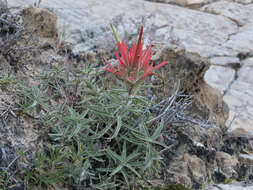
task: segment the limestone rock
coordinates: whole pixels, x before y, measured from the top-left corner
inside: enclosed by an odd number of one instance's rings
[[[166,172],[168,176],[167,179],[167,180],[177,183],[182,184],[187,187],[192,187],[192,181],[190,177],[188,175],[188,167],[186,162],[182,162],[182,160],[178,159],[173,159],[175,160],[171,162],[170,165],[169,170],[168,168]]]
[[[227,91],[229,87],[229,86],[234,79],[235,75],[235,71],[231,68],[227,67],[215,66],[211,66],[209,70],[206,72],[205,77],[205,81],[213,87],[217,89],[221,92],[223,93]]]
[[[219,172],[220,172],[225,175],[226,178],[224,179],[228,178],[237,177],[238,175],[235,169],[237,169],[236,168],[238,164],[238,160],[234,157],[224,152],[216,152],[216,159],[217,165],[219,168]]]
[[[228,154],[224,152],[216,152],[216,158],[217,166],[221,168],[226,168],[228,167],[235,168],[238,163],[238,162],[235,158]]]
[[[207,177],[206,169],[204,161],[203,161],[195,155],[185,154],[179,158],[175,159],[170,164],[170,169],[166,171],[169,175],[168,179],[172,182],[175,183],[183,184],[184,186],[189,187],[197,188],[201,186],[201,184],[206,183]]]
[[[71,2],[66,0],[58,1],[53,1],[41,1],[41,7],[48,7],[56,13],[59,18],[59,23],[65,31],[65,40],[74,43],[76,51],[91,51],[95,49],[103,48],[109,51],[115,43],[109,24],[113,23],[121,39],[132,39],[137,36],[137,29],[143,18],[145,27],[144,35],[146,43],[152,42],[154,44],[168,44],[172,38],[185,46],[188,52],[196,52],[205,57],[209,57],[215,55],[232,55],[236,56],[236,52],[220,45],[226,41],[229,36],[237,31],[237,25],[230,20],[222,16],[212,15],[167,4],[162,4],[149,2],[142,0],[123,0],[115,4],[115,0],[99,1],[94,2],[93,0]],[[15,0],[10,0],[9,5],[16,5],[19,3]],[[21,5],[26,5],[32,0],[26,0]]]
[[[40,37],[51,38],[57,38],[58,34],[57,23],[57,16],[49,11],[44,9],[36,8],[32,6],[30,6],[30,7],[23,10],[22,15],[24,19],[24,20],[29,21],[26,23],[27,27],[26,25],[27,30],[34,31],[32,32],[37,32]]]
[[[251,166],[252,168],[253,164],[253,154],[249,155],[250,154],[240,154],[239,157],[239,161],[244,164],[248,166],[248,167]]]
[[[249,23],[249,22],[253,22],[253,17],[252,6],[239,4],[240,3],[230,2],[224,0],[222,1],[218,1],[214,3],[209,4],[201,8],[201,10],[212,14],[222,15],[230,19],[234,22],[239,26],[242,26]]]
[[[161,3],[174,4],[181,6],[193,8],[198,8],[213,1],[216,1],[214,0],[146,0],[149,1]]]
[[[240,53],[245,55],[250,54],[252,54],[253,50],[253,45],[252,47],[253,41],[253,24],[252,22],[244,26],[239,29],[238,33],[235,34],[230,36],[227,42],[224,43],[224,46],[228,48],[232,49],[237,52],[238,52],[238,56]],[[252,6],[251,11],[253,8]]]
[[[186,175],[179,174],[177,175],[175,174],[171,180],[172,181],[178,184],[181,184],[187,187],[191,187],[192,185],[191,179]]]
[[[228,0],[226,1],[231,1],[243,4],[248,4],[253,3],[253,0]]]
[[[220,56],[222,57],[214,57],[210,58],[211,65],[229,67],[240,67],[240,59],[237,57],[224,57]]]
[[[248,185],[246,185],[242,182],[233,182],[229,184],[221,184],[213,186],[209,186],[204,189],[205,190],[222,190],[220,189],[225,190],[252,190],[252,185],[246,186]]]
[[[247,154],[253,151],[253,137],[252,133],[249,132],[242,128],[237,128],[228,133],[224,136],[223,143],[223,147],[220,149],[223,151],[230,154],[231,155],[237,155],[241,153],[243,153]]]
[[[156,46],[155,44],[154,48],[155,54],[153,59],[154,63],[158,63],[164,60],[168,62],[163,68],[163,76],[165,79],[165,94],[171,94],[174,84],[180,80],[180,84],[183,91],[189,94],[194,94],[200,90],[198,90],[199,86],[198,85],[200,81],[203,81],[204,74],[208,69],[210,64],[208,60],[203,58],[197,53],[189,53],[183,48],[176,46],[171,47],[167,48],[162,46]]]
[[[253,92],[252,93],[253,86],[253,82],[252,84],[253,78],[252,59],[247,59],[249,60],[245,60],[242,64],[242,68],[238,71],[238,79],[234,81],[230,88],[230,89],[224,97],[224,100],[229,103],[230,114],[229,119],[226,123],[233,129],[240,127],[252,132],[253,120],[252,121],[253,115],[253,106],[252,102]]]
[[[204,113],[207,115],[203,118],[206,118],[206,120],[216,121],[216,123],[223,131],[226,122],[229,116],[229,109],[227,105],[223,100],[223,97],[220,92],[204,82],[200,82],[199,85],[199,92],[195,94],[194,98],[195,102],[194,101],[195,107],[196,107],[200,110],[200,114],[202,111],[202,115]]]
[[[245,66],[249,68],[249,69],[252,68],[253,68],[253,57],[251,57],[249,58],[244,60],[243,62],[243,66]]]
[[[204,161],[199,158],[195,155],[192,155],[186,154],[183,156],[183,160],[187,162],[188,166],[189,169],[195,183],[202,184],[206,182],[207,175],[206,171],[206,167]]]
[[[242,138],[253,139],[253,134],[243,128],[237,128],[233,130],[228,134],[232,137]]]
[[[240,170],[242,174],[242,176],[246,179],[247,179],[251,180],[253,176],[253,153],[251,152],[246,153],[248,154],[239,154],[239,159],[241,167]]]

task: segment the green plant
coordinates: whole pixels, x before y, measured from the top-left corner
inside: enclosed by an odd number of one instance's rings
[[[9,72],[7,76],[4,76],[2,73],[0,76],[0,87],[7,87],[9,84],[13,82],[14,78],[13,77]]]
[[[34,185],[38,188],[52,187],[56,187],[57,184],[63,181],[66,177],[65,164],[68,158],[66,154],[62,149],[58,147],[53,147],[55,148],[51,148],[45,152],[39,152],[34,163],[34,167],[28,171],[26,173],[25,181]]]
[[[170,185],[166,187],[160,187],[148,188],[144,188],[144,190],[192,190],[188,188],[187,188],[184,186],[180,184],[173,184],[175,185]]]
[[[6,190],[8,187],[9,180],[8,177],[8,173],[6,171],[2,170],[0,172],[0,185],[1,189]]]
[[[84,180],[90,180],[92,185],[109,183],[122,184],[126,183],[130,187],[138,178],[143,179],[150,177],[155,170],[155,163],[161,160],[157,146],[164,148],[168,148],[163,143],[156,141],[161,132],[163,127],[163,122],[150,126],[146,123],[152,118],[151,114],[147,112],[147,108],[150,102],[144,97],[138,96],[130,98],[128,92],[116,89],[110,90],[102,89],[93,85],[88,87],[86,86],[85,94],[75,108],[67,106],[55,115],[51,115],[54,117],[50,126],[54,126],[52,133],[49,134],[54,141],[60,144],[69,145],[69,150],[71,157],[70,172],[74,182],[79,184]],[[139,122],[135,122],[140,118],[142,118]],[[143,112],[147,113],[143,116]]]
[[[71,64],[55,67],[44,71],[37,78],[39,85],[32,88],[21,88],[23,100],[20,104],[24,113],[29,114],[34,113],[36,119],[49,132],[49,136],[52,144],[48,153],[42,152],[38,154],[33,168],[27,171],[26,176],[26,180],[29,185],[34,185],[42,187],[54,187],[61,182],[66,186],[79,187],[77,188],[92,187],[98,189],[114,189],[118,187],[131,189],[140,180],[145,181],[151,179],[158,171],[159,164],[162,159],[160,151],[170,148],[158,140],[164,126],[164,117],[154,117],[150,110],[154,103],[146,97],[142,89],[144,80],[147,76],[154,75],[153,70],[157,69],[165,64],[165,62],[160,65],[155,67],[148,64],[151,57],[151,45],[147,51],[142,54],[142,46],[141,39],[143,28],[142,26],[140,37],[137,46],[133,48],[131,58],[133,62],[125,63],[131,59],[118,57],[121,70],[105,69],[111,72],[120,80],[114,82],[114,86],[108,86],[106,80],[115,80],[111,78],[105,78],[100,72],[96,72],[98,68],[93,68],[87,64],[78,66],[78,68],[71,67]],[[126,46],[120,46],[121,42],[118,42],[122,56],[126,53]],[[128,72],[126,75],[122,72]],[[49,98],[46,94],[50,94]]]
[[[46,111],[47,108],[46,103],[48,100],[47,96],[45,94],[42,89],[36,86],[34,86],[30,88],[28,88],[24,86],[22,86],[20,90],[19,92],[18,90],[18,94],[23,97],[23,101],[21,102],[21,106],[24,113],[29,114],[36,110],[37,111],[42,110]]]

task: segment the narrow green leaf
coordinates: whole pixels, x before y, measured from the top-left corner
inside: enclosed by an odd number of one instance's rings
[[[155,131],[151,138],[154,140],[156,140],[161,133],[161,132],[163,128],[163,124],[164,126],[163,122],[164,121],[160,122],[160,125],[159,126]]]
[[[35,99],[33,102],[33,103],[26,108],[27,110],[30,109],[34,108],[38,103]]]
[[[147,137],[133,132],[132,133],[135,137],[139,139],[150,143],[159,145],[165,148],[169,148],[169,147],[165,145],[165,144],[154,140],[150,137]]]
[[[97,157],[92,157],[93,159],[99,162],[104,162],[106,161]]]
[[[101,190],[110,189],[110,190],[115,188],[119,185],[118,184],[112,183],[107,182],[109,183],[95,184],[90,184],[90,185],[92,188]]]
[[[115,169],[114,169],[110,175],[113,176],[120,171],[123,167],[124,166],[120,165]]]
[[[89,111],[88,108],[86,111],[82,112],[82,114],[80,116],[81,118],[85,118]]]
[[[108,125],[102,130],[95,135],[94,135],[88,138],[95,140],[93,139],[99,139],[100,138],[105,134],[106,134],[107,131],[111,128],[112,124],[113,123],[108,123],[110,124],[106,124]]]
[[[124,161],[119,155],[114,152],[110,150],[105,151],[110,155],[108,156],[111,156],[115,161],[119,161],[120,163],[124,163]]]
[[[126,165],[125,166],[131,170],[134,174],[140,178],[141,178],[141,175],[132,167],[128,164]]]
[[[69,140],[75,136],[80,132],[81,128],[80,124],[79,124],[77,125],[76,125],[74,129],[70,135],[68,136],[68,140]]]
[[[113,31],[114,36],[116,40],[116,41],[120,43],[120,40],[114,27],[112,24],[110,24],[111,28]]]
[[[137,145],[143,145],[143,141],[140,141],[135,138],[128,138],[124,136],[122,137],[124,140],[128,140],[127,141]]]
[[[71,115],[71,117],[76,117],[77,113],[76,112],[72,107],[68,106],[68,109]]]
[[[96,171],[103,172],[112,172],[114,170],[111,168],[96,168]]]
[[[131,131],[137,132],[138,134],[139,131],[136,127],[132,126],[127,123],[122,121],[122,127],[123,125],[125,129],[126,128],[130,130]]]
[[[142,127],[144,130],[144,135],[150,137],[149,131],[148,130],[144,123],[142,123]]]
[[[135,96],[133,99],[139,103],[141,103],[147,105],[151,102],[151,101],[141,96]]]
[[[126,158],[126,162],[129,162],[133,159],[139,156],[141,154],[137,152],[135,152],[131,154]]]
[[[111,137],[107,139],[112,139],[116,137],[117,137],[122,125],[121,117],[120,114],[117,118],[117,126],[115,131],[112,137]]]
[[[95,115],[102,116],[109,118],[114,118],[114,116],[113,116],[107,112],[103,111],[101,111],[101,107],[97,106],[95,109],[93,105],[92,107],[89,107],[90,111],[94,113]]]
[[[126,141],[125,140],[123,144],[122,157],[125,162],[126,158]]]
[[[130,186],[127,174],[124,168],[122,168],[121,172],[124,178],[126,183],[127,183],[128,187]]]
[[[149,138],[148,142],[159,145],[165,148],[165,149],[169,149],[169,147],[163,143],[150,139]]]

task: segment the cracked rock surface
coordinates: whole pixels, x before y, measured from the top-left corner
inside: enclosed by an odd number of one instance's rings
[[[232,84],[229,91],[228,91],[224,97],[224,101],[229,102],[230,110],[230,117],[228,121],[228,122],[232,122],[231,127],[234,128],[238,126],[240,126],[247,130],[251,132],[253,132],[252,123],[253,125],[253,70],[253,58],[249,58],[243,61],[242,62],[242,66],[238,72],[238,77]]]

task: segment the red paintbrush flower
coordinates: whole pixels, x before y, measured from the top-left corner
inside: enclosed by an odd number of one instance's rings
[[[138,82],[138,84],[145,80],[146,77],[154,74],[153,71],[159,68],[167,63],[168,62],[163,62],[157,66],[153,66],[150,62],[151,56],[152,58],[151,51],[151,46],[150,44],[144,52],[143,52],[142,48],[143,48],[142,40],[143,30],[143,26],[141,26],[141,28],[137,45],[133,44],[132,48],[128,52],[128,48],[125,42],[126,41],[120,41],[114,29],[112,25],[112,27],[113,31],[118,44],[118,46],[121,56],[116,51],[115,55],[118,61],[118,69],[116,70],[110,63],[106,61],[106,62],[109,67],[110,68],[105,68],[107,71],[112,73],[118,77],[119,78],[125,81],[134,85]]]

